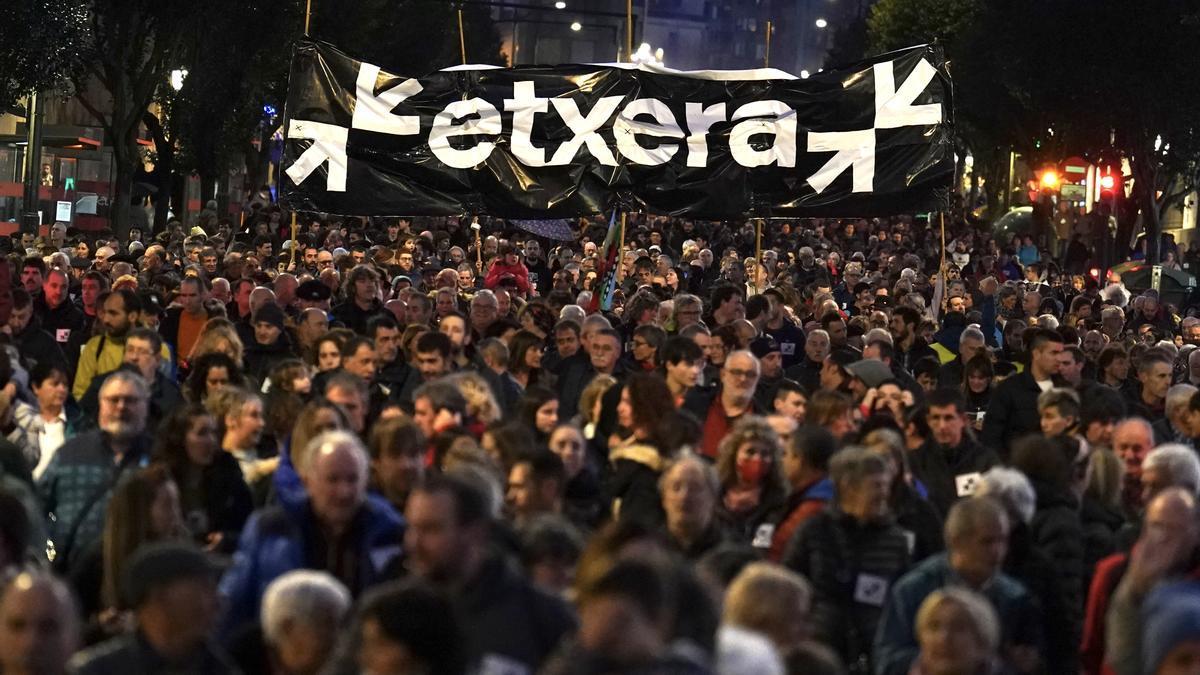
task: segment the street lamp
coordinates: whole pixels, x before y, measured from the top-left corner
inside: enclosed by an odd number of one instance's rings
[[[177,92],[181,90],[185,79],[189,72],[185,69],[174,69],[170,74],[169,83],[173,90]]]
[[[570,23],[570,29],[577,32],[582,29],[582,24],[577,21]]]
[[[827,27],[828,23],[826,19],[822,18],[818,18],[815,22],[816,27],[822,29]]]
[[[806,79],[810,77],[810,73],[809,71],[805,69],[800,71],[800,75],[801,79]]]
[[[559,10],[565,9],[567,5],[565,4],[567,3],[562,0],[557,0],[559,1],[555,2],[554,7]]]

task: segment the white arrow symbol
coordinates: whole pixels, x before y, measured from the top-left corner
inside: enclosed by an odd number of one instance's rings
[[[352,128],[396,135],[410,135],[420,133],[420,116],[400,116],[392,114],[392,110],[406,99],[419,93],[423,88],[417,80],[410,78],[398,85],[376,94],[375,87],[380,71],[380,67],[367,63],[362,63],[356,82],[356,101],[352,121]]]
[[[836,151],[835,155],[823,166],[806,180],[818,194],[822,192],[847,168],[852,168],[852,192],[872,192],[875,166],[875,133],[873,129],[839,132],[812,132],[808,133],[807,152],[821,152]]]
[[[932,80],[937,71],[927,60],[921,59],[905,81],[896,89],[894,80],[893,61],[873,65],[875,92],[875,104],[876,112],[875,129],[888,129],[909,126],[939,124],[942,120],[941,105],[937,103],[917,105],[912,105]]]
[[[314,142],[285,172],[297,186],[308,178],[320,165],[328,161],[329,165],[326,189],[331,192],[345,192],[347,179],[347,159],[346,146],[348,130],[343,127],[317,122],[302,120],[290,120],[288,134],[288,140],[309,139]]]

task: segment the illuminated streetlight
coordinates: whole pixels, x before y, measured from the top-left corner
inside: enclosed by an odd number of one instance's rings
[[[580,22],[576,21],[572,23],[571,22],[570,29],[573,31],[579,31],[582,29],[582,25]]]
[[[185,69],[177,69],[170,72],[169,83],[173,90],[177,92],[181,90],[185,79],[189,72]]]
[[[800,74],[801,79],[806,79],[810,77],[810,72],[807,70],[802,70],[801,69]]]
[[[1059,177],[1056,171],[1048,168],[1042,175],[1040,181],[1042,188],[1048,190],[1056,190],[1059,184]]]
[[[823,18],[818,18],[815,22],[816,28],[826,28],[828,24],[827,20]]]
[[[555,8],[561,10],[566,8],[566,2],[560,0],[556,2],[555,3]]]

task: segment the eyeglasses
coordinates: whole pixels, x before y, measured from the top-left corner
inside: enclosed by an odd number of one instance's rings
[[[726,368],[724,372],[730,375],[730,376],[742,379],[750,379],[758,377],[758,373],[757,371]]]

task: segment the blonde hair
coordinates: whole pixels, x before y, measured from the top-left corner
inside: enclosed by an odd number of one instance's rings
[[[777,564],[766,562],[756,562],[748,565],[734,578],[725,595],[722,623],[756,631],[770,638],[779,646],[784,646],[775,634],[784,628],[797,613],[806,614],[810,608],[813,592],[810,583],[800,575]]]
[[[616,384],[616,379],[609,375],[599,374],[594,377],[584,388],[580,396],[579,406],[578,410],[582,417],[585,424],[595,423],[597,420],[592,419],[592,412],[595,402],[602,397],[608,389]]]
[[[466,410],[468,414],[487,426],[501,419],[502,412],[491,388],[481,375],[473,371],[464,371],[449,377],[450,382],[456,386],[466,402]]]
[[[1125,467],[1121,459],[1110,449],[1102,447],[1095,447],[1089,458],[1088,480],[1085,489],[1085,495],[1111,508],[1120,508],[1122,501],[1122,487]]]
[[[931,621],[933,613],[945,603],[957,604],[964,611],[970,620],[973,631],[990,655],[994,655],[1000,643],[1000,628],[996,612],[986,598],[975,592],[962,587],[952,586],[933,591],[921,604],[917,612],[915,624],[918,640]]]
[[[188,362],[193,362],[205,354],[216,352],[224,353],[240,366],[243,362],[244,346],[233,323],[229,319],[217,317],[208,320],[202,329],[188,358]],[[230,351],[218,348],[222,339],[228,344]]]

